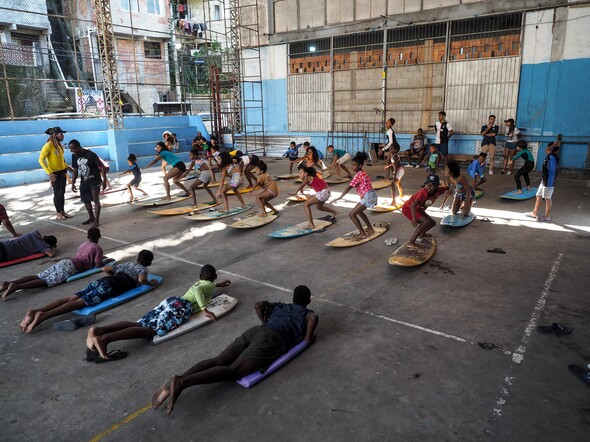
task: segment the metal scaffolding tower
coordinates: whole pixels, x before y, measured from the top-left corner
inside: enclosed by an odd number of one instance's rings
[[[110,0],[93,0],[96,14],[98,45],[103,80],[104,84],[105,104],[105,109],[108,120],[108,128],[116,130],[123,129],[122,108],[122,103],[120,93],[117,66],[114,49],[114,34],[113,30]]]

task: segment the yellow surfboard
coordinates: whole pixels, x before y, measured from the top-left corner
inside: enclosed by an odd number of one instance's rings
[[[279,217],[279,213],[273,214],[268,213],[266,217],[258,215],[247,216],[229,225],[229,227],[242,229],[246,229],[259,227],[270,223],[274,221]]]
[[[169,209],[155,210],[148,210],[147,212],[152,214],[168,216],[180,215],[184,215],[197,212],[221,205],[218,201],[217,203],[210,202],[208,203],[202,203],[195,206],[187,206]]]
[[[243,188],[239,188],[238,190],[240,194],[249,193],[253,191],[254,189],[254,187],[247,187]],[[236,193],[232,190],[231,190],[226,193],[229,195],[233,195]]]
[[[373,188],[376,190],[382,189],[390,186],[392,181],[383,179],[384,180],[373,181],[372,184]]]
[[[373,234],[362,239],[356,239],[354,236],[358,234],[358,230],[353,231],[331,241],[325,244],[327,246],[341,248],[356,246],[370,241],[382,235],[387,231],[389,227],[389,223],[384,223],[380,225],[373,225],[374,232]]]
[[[407,248],[408,243],[406,242],[395,251],[389,258],[389,264],[404,267],[409,267],[418,266],[425,263],[432,258],[436,250],[436,241],[432,235],[427,234],[419,238],[417,242],[418,250],[411,250]]]

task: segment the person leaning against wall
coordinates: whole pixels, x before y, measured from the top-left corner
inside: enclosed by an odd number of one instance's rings
[[[61,143],[64,139],[64,131],[59,127],[51,127],[46,130],[45,134],[49,135],[46,144],[42,147],[39,159],[39,163],[48,176],[52,186],[54,195],[53,200],[57,215],[56,219],[61,221],[73,217],[65,212],[65,194],[68,170],[72,168],[66,164],[64,156],[64,147]]]

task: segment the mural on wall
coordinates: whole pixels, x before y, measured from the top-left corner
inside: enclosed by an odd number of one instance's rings
[[[106,116],[103,91],[99,90],[84,90],[80,88],[77,88],[76,93],[76,109],[77,113],[89,115],[102,116]]]

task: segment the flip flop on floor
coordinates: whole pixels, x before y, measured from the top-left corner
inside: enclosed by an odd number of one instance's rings
[[[493,221],[486,217],[483,218],[479,221],[483,222],[487,222],[492,223]]]
[[[94,350],[89,350],[91,349],[86,348],[86,358],[82,360],[85,361],[90,362],[94,362],[95,360],[99,355],[98,351]]]
[[[86,326],[90,325],[96,321],[96,315],[92,314],[85,316],[81,316],[70,320],[66,320],[52,324],[52,329],[60,331],[73,331],[80,327]]]
[[[487,249],[488,254],[489,253],[493,253],[504,254],[506,253],[503,249],[499,248],[495,248],[493,249]]]
[[[108,358],[109,359],[102,358],[101,356],[97,356],[94,361],[96,363],[102,363],[106,362],[117,361],[123,359],[128,356],[128,353],[120,350],[113,350],[107,354]]]
[[[537,330],[544,333],[554,333],[559,336],[560,335],[566,335],[571,334],[572,330],[571,328],[562,325],[558,323],[554,322],[551,326],[546,325],[542,325],[537,327]]]
[[[568,366],[569,371],[571,372],[577,377],[587,384],[590,385],[590,371],[585,370],[584,368],[575,364],[572,364]]]

